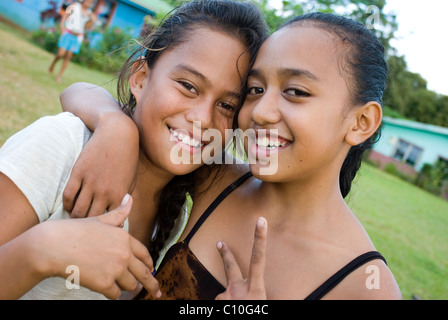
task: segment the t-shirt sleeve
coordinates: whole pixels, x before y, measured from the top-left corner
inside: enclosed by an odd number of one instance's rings
[[[34,209],[41,222],[47,220],[54,211],[56,200],[62,193],[69,178],[73,166],[89,136],[89,132],[82,121],[70,113],[65,112],[55,116],[43,117],[24,129],[20,131],[7,140],[0,150],[0,171],[13,181],[26,197]]]

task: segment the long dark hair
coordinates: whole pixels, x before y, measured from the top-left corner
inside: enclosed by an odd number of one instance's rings
[[[343,70],[348,78],[347,82],[351,93],[351,104],[354,106],[363,105],[371,101],[375,101],[382,105],[382,99],[386,86],[388,72],[388,68],[384,54],[384,48],[382,44],[375,35],[362,24],[353,20],[333,14],[315,12],[296,17],[285,23],[283,27],[289,26],[293,24],[309,24],[327,31],[339,37],[346,50],[344,50]],[[368,139],[359,145],[351,147],[342,166],[339,179],[341,192],[344,198],[348,195],[351,189],[352,182],[361,165],[362,159],[365,151],[371,149],[379,139],[381,132],[380,128]]]
[[[255,5],[249,2],[226,0],[200,0],[186,3],[173,10],[152,33],[141,39],[140,46],[125,63],[118,77],[118,99],[124,112],[132,117],[136,105],[136,101],[129,89],[128,82],[130,76],[138,67],[138,63],[147,63],[149,68],[153,67],[157,60],[166,50],[171,49],[188,39],[189,34],[199,27],[205,27],[215,30],[222,31],[234,37],[243,43],[246,48],[245,52],[249,53],[251,65],[254,60],[261,44],[268,35],[268,29],[261,12]],[[187,192],[194,199],[196,192],[196,186],[200,183],[201,178],[209,176],[213,170],[223,166],[203,166],[199,169],[189,174],[175,177],[159,192],[156,219],[156,231],[149,248],[154,261],[158,260],[159,252],[169,235],[176,219],[179,215],[186,200]],[[246,75],[241,75],[241,90],[245,82]]]

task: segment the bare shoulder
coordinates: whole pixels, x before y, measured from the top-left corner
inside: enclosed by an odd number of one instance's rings
[[[379,259],[368,262],[352,272],[346,278],[324,297],[326,299],[332,299],[336,300],[340,299],[349,300],[401,300],[402,298],[399,287],[392,273],[385,263]]]

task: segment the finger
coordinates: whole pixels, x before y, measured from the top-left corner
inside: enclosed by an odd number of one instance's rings
[[[123,273],[123,274],[119,276],[116,280],[116,282],[119,287],[122,291],[131,291],[135,290],[138,286],[138,282],[136,278],[130,271],[131,270],[126,269]]]
[[[93,195],[89,188],[86,187],[82,187],[72,209],[71,216],[73,218],[82,218],[86,217],[90,207],[92,203]]]
[[[141,284],[143,285],[153,298],[160,298],[162,294],[161,294],[158,281],[154,277],[155,270],[153,266],[153,261],[151,256],[147,248],[141,242],[134,238],[131,238],[131,249],[136,259],[131,261],[130,270]]]
[[[110,210],[112,210],[120,206],[121,202],[121,198],[117,197],[113,197],[115,198],[109,201],[107,209]]]
[[[108,207],[107,202],[104,198],[94,195],[93,198],[93,200],[90,208],[88,212],[88,217],[92,217],[101,215],[105,213],[107,208]]]
[[[140,282],[143,286],[153,298],[160,298],[162,294],[160,290],[158,281],[153,275],[150,269],[140,260],[135,257],[131,259],[129,266],[129,270],[135,278],[136,280]]]
[[[118,299],[121,295],[122,292],[118,284],[115,283],[108,288],[100,292],[101,293],[109,299],[113,299],[114,300]]]
[[[64,190],[63,195],[63,205],[64,209],[68,212],[72,211],[77,198],[81,190],[82,180],[83,179],[78,178],[75,176],[70,176],[70,178]]]
[[[141,243],[141,242],[134,238],[131,238],[131,249],[136,258],[143,262],[150,270],[152,272],[154,271],[154,267],[153,260],[146,246]]]
[[[227,289],[226,291],[220,294],[215,297],[215,300],[231,300],[231,296],[229,295]]]
[[[143,288],[143,287],[139,282],[135,290],[125,292],[120,295],[120,300],[132,300],[140,293]]]
[[[239,266],[233,254],[226,244],[225,243],[221,241],[217,243],[217,247],[221,255],[223,262],[228,285],[233,282],[235,282],[243,279],[243,277]]]
[[[121,205],[118,208],[100,216],[96,217],[98,220],[109,225],[114,226],[121,227],[130,213],[132,205],[132,197],[128,194],[126,194],[122,201]]]
[[[251,259],[249,270],[249,288],[264,288],[264,278],[266,257],[267,237],[267,222],[265,218],[260,217],[257,222],[255,230],[254,241]]]

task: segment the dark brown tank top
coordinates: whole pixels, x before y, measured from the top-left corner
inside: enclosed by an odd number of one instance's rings
[[[155,276],[158,281],[162,295],[161,300],[214,300],[217,295],[225,291],[225,287],[215,279],[213,275],[208,271],[189,248],[189,242],[200,227],[220,203],[233,191],[253,175],[248,172],[226,188],[214,201],[201,216],[185,239],[171,247],[167,252],[162,262],[159,267]],[[349,274],[367,262],[373,260],[380,259],[386,262],[383,256],[377,251],[372,251],[359,256],[343,267],[308,296],[305,300],[319,300],[329,292]],[[151,300],[152,298],[144,288],[135,299],[146,300]]]
[[[161,299],[166,300],[214,300],[217,295],[225,291],[225,287],[215,279],[213,275],[208,271],[189,248],[189,242],[197,231],[218,205],[232,192],[253,175],[249,172],[228,186],[213,202],[201,216],[185,239],[174,245],[168,250],[159,267],[155,276],[159,282],[159,286],[162,293]],[[136,299],[148,300],[152,299],[144,289]]]

